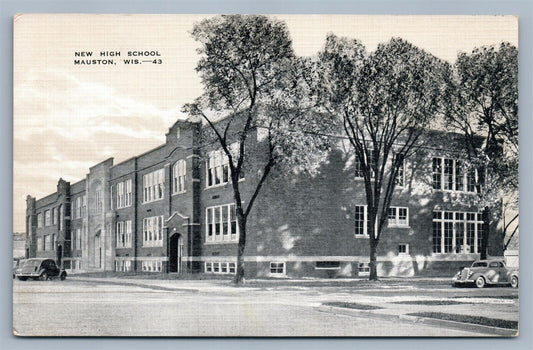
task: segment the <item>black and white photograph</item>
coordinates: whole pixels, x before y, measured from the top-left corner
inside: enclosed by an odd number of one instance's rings
[[[517,337],[519,333],[518,17],[510,15],[445,15],[59,14],[17,14],[13,19],[13,335],[27,337]]]

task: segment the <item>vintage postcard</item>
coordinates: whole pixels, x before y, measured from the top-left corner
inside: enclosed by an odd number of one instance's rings
[[[519,331],[518,196],[518,19],[513,16],[226,15],[144,15],[20,14],[14,17],[14,87],[13,332],[19,336],[250,336],[273,337],[318,336],[409,336],[468,337],[517,336]]]

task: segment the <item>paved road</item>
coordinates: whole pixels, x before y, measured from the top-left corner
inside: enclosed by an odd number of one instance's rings
[[[202,283],[183,283],[179,281],[154,281],[143,284],[132,282],[128,285],[104,282],[67,281],[13,281],[13,323],[15,334],[24,335],[61,336],[289,336],[458,336],[488,335],[484,332],[474,331],[459,327],[444,328],[438,325],[417,323],[399,318],[389,318],[382,309],[376,313],[376,317],[355,312],[339,313],[321,308],[322,303],[330,301],[341,301],[380,305],[391,305],[389,314],[401,313],[407,306],[396,303],[414,296],[423,300],[463,298],[468,299],[469,303],[442,307],[448,311],[452,308],[480,309],[480,313],[496,314],[508,319],[518,318],[516,291],[509,288],[479,290],[475,289],[454,289],[437,286],[422,287],[409,290],[404,286],[357,289],[337,286],[330,287],[290,286],[247,288],[234,288],[223,285],[208,285],[202,289]],[[418,306],[410,305],[406,308],[415,310]]]

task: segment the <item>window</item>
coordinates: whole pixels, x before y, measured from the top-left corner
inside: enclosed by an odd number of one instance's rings
[[[44,213],[44,221],[45,219],[44,225],[46,226],[50,226],[51,224],[51,214],[50,210],[46,210]]]
[[[132,222],[133,221],[129,220],[127,221],[117,222],[116,227],[116,247],[119,248],[127,248],[131,247],[132,237]]]
[[[164,169],[160,169],[153,172],[147,174],[143,176],[143,202],[149,202],[161,199],[164,197],[165,178]]]
[[[369,263],[358,263],[358,275],[361,276],[368,276],[370,272],[370,270]]]
[[[229,164],[228,159],[226,155],[223,150],[217,150],[209,153],[207,163],[207,187],[211,187],[219,185],[229,183]]]
[[[433,253],[448,253],[446,254],[459,253],[463,254],[470,253],[479,253],[481,245],[482,225],[481,214],[477,213],[441,211],[433,211],[433,224],[432,247]]]
[[[58,210],[59,212],[59,229],[60,231],[63,230],[64,218],[64,209],[63,205],[60,205]]]
[[[81,249],[80,245],[81,241],[81,230],[82,229],[78,228],[72,231],[72,244],[71,249],[73,250],[77,250]]]
[[[315,264],[315,269],[340,269],[340,262],[338,261],[316,261]]]
[[[57,219],[58,219],[57,215],[58,215],[57,211],[57,207],[54,207],[52,210],[52,223],[53,225],[57,225]]]
[[[102,194],[101,190],[96,190],[95,193],[95,213],[101,213],[103,208],[102,198]]]
[[[127,181],[120,182],[115,185],[115,191],[112,186],[112,197],[116,196],[115,202],[116,204],[116,208],[118,209],[131,206],[132,204],[132,179],[125,180]]]
[[[161,272],[162,270],[162,261],[151,261],[143,260],[141,264],[142,270],[144,272]]]
[[[363,152],[363,156],[366,160],[366,162],[370,170],[371,178],[375,178],[374,167],[374,150],[368,150],[369,155],[369,159],[365,157],[367,156]],[[356,155],[354,164],[355,172],[355,177],[358,178],[363,178],[364,176],[364,170],[361,162],[358,156]]]
[[[55,246],[56,240],[55,234],[52,234],[51,237],[51,250],[55,250]]]
[[[459,191],[476,192],[476,177],[477,171],[473,170],[465,173],[464,164],[459,160],[435,157],[432,162],[432,186],[434,189],[451,191]],[[465,189],[465,183],[467,184]]]
[[[43,239],[42,237],[38,237],[37,240],[37,250],[40,251],[44,250]]]
[[[126,260],[118,259],[116,260],[115,261],[115,270],[117,271],[124,272],[131,271],[132,261],[130,260]]]
[[[227,205],[208,207],[206,209],[206,242],[234,241],[238,241],[238,229],[235,206],[234,204],[227,204]]]
[[[44,246],[43,250],[46,251],[47,251],[51,250],[50,239],[50,235],[45,235],[44,238]]]
[[[358,236],[368,236],[368,227],[369,221],[367,207],[366,205],[356,205],[355,208],[354,218],[355,220],[355,235]]]
[[[205,273],[226,274],[235,274],[236,268],[236,264],[233,262],[205,262],[205,270],[204,268]]]
[[[143,246],[147,247],[156,246],[163,246],[163,216],[155,216],[153,217],[143,218]],[[131,243],[131,237],[130,240]]]
[[[285,262],[270,262],[270,274],[277,275],[284,275],[285,273]]]
[[[80,215],[80,217],[86,217],[87,213],[87,196],[85,195],[84,194],[81,198]],[[78,201],[80,201],[80,198],[78,198]]]
[[[397,174],[396,175],[395,182],[396,186],[401,187],[403,187],[405,183],[405,164],[404,155],[402,154],[396,154],[395,156],[395,160],[396,160],[400,163]]]
[[[402,243],[398,245],[398,253],[402,255],[408,255],[409,253],[409,244]]]
[[[174,164],[173,169],[172,192],[175,193],[180,193],[185,192],[186,167],[186,161],[184,160],[179,160]]]
[[[43,215],[42,213],[38,213],[37,216],[37,227],[41,228],[42,226],[43,228]]]
[[[408,214],[408,208],[404,207],[390,207],[388,211],[388,225],[391,226],[407,226],[409,225]]]

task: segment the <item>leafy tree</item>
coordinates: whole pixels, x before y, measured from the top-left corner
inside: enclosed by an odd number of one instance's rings
[[[311,110],[312,105],[309,99],[309,84],[304,78],[308,75],[309,65],[306,61],[295,57],[286,25],[279,21],[262,16],[233,15],[216,17],[202,21],[194,26],[192,35],[201,45],[198,51],[201,56],[196,69],[200,74],[205,92],[192,103],[184,106],[184,111],[202,118],[209,127],[211,137],[219,144],[228,160],[231,184],[234,196],[239,234],[235,283],[242,283],[244,275],[244,254],[246,242],[246,229],[249,215],[262,188],[274,168],[297,171],[311,171],[325,155],[328,148],[328,138],[315,134],[308,134],[306,130],[324,129],[327,124],[326,118],[315,118]],[[247,172],[244,185],[239,181],[245,170],[245,160],[253,158],[253,172]],[[253,157],[248,157],[252,153],[258,153]],[[243,191],[244,186],[249,190]]]
[[[491,46],[474,49],[470,54],[460,53],[455,63],[453,74],[448,82],[448,110],[446,121],[449,126],[464,133],[466,142],[465,148],[472,163],[482,170],[478,183],[478,202],[485,208],[483,213],[484,223],[481,257],[486,259],[492,208],[500,203],[501,192],[518,193],[518,52],[515,46],[503,42],[499,47]],[[509,225],[517,219],[517,215],[505,224],[504,231],[509,230]],[[507,195],[505,200],[518,201],[518,195]],[[512,204],[504,203],[504,207],[517,206]],[[481,137],[483,142],[479,143]]]
[[[446,65],[431,55],[401,39],[395,37],[386,43],[379,45],[375,51],[367,55],[363,46],[359,41],[330,35],[326,40],[325,48],[319,55],[318,69],[321,83],[314,89],[325,112],[340,118],[343,129],[361,166],[368,212],[368,230],[370,249],[370,280],[378,280],[376,262],[378,245],[381,239],[388,215],[388,211],[394,194],[398,172],[405,160],[411,156],[422,133],[438,115],[440,108],[440,97],[444,87],[442,75],[446,70]]]

